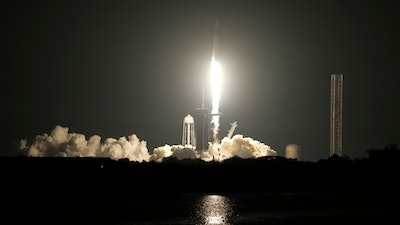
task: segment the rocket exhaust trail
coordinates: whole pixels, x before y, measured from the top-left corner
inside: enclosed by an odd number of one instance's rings
[[[222,80],[222,70],[221,66],[217,60],[216,59],[216,53],[218,41],[218,30],[219,22],[218,17],[216,20],[214,33],[212,55],[210,69],[210,75],[212,94],[212,108],[211,113],[212,117],[211,120],[211,124],[210,124],[213,131],[213,139],[214,143],[218,143],[219,141],[217,135],[218,135],[219,125],[219,104],[221,92]]]

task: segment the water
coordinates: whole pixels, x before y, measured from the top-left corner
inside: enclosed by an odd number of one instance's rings
[[[8,204],[8,209],[16,223],[20,224],[18,219],[28,219],[27,224],[42,224],[46,223],[76,225],[74,224],[112,225],[153,225],[157,224],[174,225],[184,224],[191,225],[229,225],[252,224],[338,224],[342,223],[353,224],[400,224],[399,194],[391,192],[377,192],[303,193],[241,193],[227,194],[215,193],[211,194],[199,193],[173,194],[129,193],[129,190],[123,190],[118,194],[97,196],[85,195],[81,196],[57,195],[50,198],[41,198],[40,196],[18,197]]]

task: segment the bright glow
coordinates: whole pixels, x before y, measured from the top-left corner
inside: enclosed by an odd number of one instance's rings
[[[218,133],[219,125],[219,105],[222,87],[222,68],[219,62],[214,59],[216,58],[212,57],[211,61],[210,72],[210,78],[212,94],[212,111],[211,109],[212,118],[211,122],[213,125],[213,129],[214,141],[218,141],[216,139]]]
[[[202,217],[204,225],[225,225],[229,224],[229,220],[233,213],[234,209],[234,204],[227,197],[219,195],[205,195],[199,205],[199,209],[198,214]]]
[[[219,224],[224,224],[224,218],[220,216],[210,216],[206,218],[205,223],[206,224],[214,225]]]

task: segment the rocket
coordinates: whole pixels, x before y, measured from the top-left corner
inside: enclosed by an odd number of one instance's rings
[[[216,59],[216,53],[218,41],[218,31],[219,23],[219,19],[217,18],[215,23],[214,34],[213,42],[212,55],[212,59]]]
[[[216,55],[218,44],[218,36],[219,22],[219,18],[216,18],[215,22],[214,33],[213,39],[212,56],[211,61],[216,61]],[[210,113],[211,116],[218,116],[222,114],[219,112],[213,112],[215,113]]]

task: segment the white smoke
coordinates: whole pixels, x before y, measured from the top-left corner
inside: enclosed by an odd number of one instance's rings
[[[269,146],[259,141],[253,139],[249,137],[243,137],[243,135],[237,134],[230,139],[226,137],[222,139],[220,154],[225,158],[230,158],[236,156],[243,158],[256,158],[266,156],[276,156],[276,151]]]
[[[28,154],[28,156],[41,157],[108,157],[114,159],[128,158],[131,161],[139,161],[137,162],[149,161],[150,156],[145,141],[140,141],[137,136],[133,134],[128,137],[121,137],[118,139],[112,138],[108,138],[101,144],[101,137],[97,135],[94,135],[87,140],[83,134],[69,133],[69,128],[57,125],[49,135],[48,134],[38,135],[31,146],[28,146],[26,140],[21,140],[20,149]]]
[[[195,159],[199,158],[199,156],[197,152],[194,148],[191,148],[185,147],[181,145],[173,145],[171,146],[167,144],[166,145],[158,147],[153,150],[153,153],[150,158],[150,161],[162,162],[164,158],[170,157],[174,157],[179,160],[186,159]]]
[[[269,146],[261,142],[239,134],[235,135],[231,138],[225,136],[220,143],[212,143],[206,151],[196,151],[196,149],[185,147],[181,145],[166,145],[154,148],[152,155],[147,148],[146,141],[141,140],[134,134],[127,137],[113,138],[107,138],[102,142],[100,136],[94,135],[87,140],[83,134],[73,133],[69,133],[69,128],[57,125],[50,134],[37,135],[32,145],[28,146],[26,139],[20,141],[20,149],[29,156],[38,157],[107,157],[113,159],[129,159],[130,161],[145,162],[153,161],[157,162],[161,162],[168,157],[174,157],[179,160],[186,159],[201,159],[205,161],[222,161],[231,157],[250,158],[256,158],[266,156],[276,156],[276,151]]]
[[[171,147],[172,149],[172,147],[166,144],[166,145],[158,147],[156,147],[153,151],[153,153],[150,158],[150,161],[162,162],[163,159],[171,156],[172,154]]]

